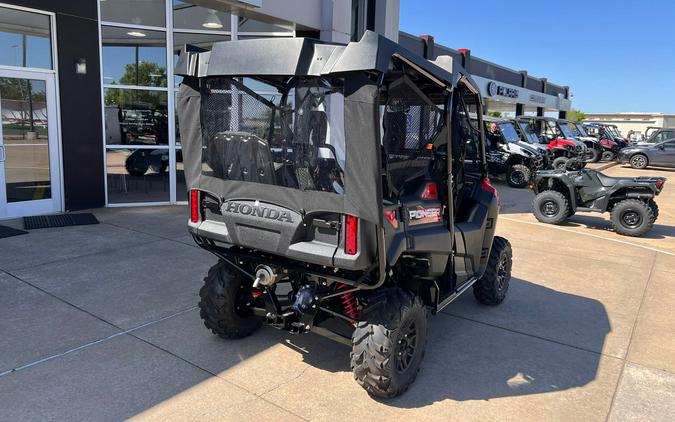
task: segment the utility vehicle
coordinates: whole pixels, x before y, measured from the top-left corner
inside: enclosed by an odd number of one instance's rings
[[[526,131],[534,132],[538,136],[541,143],[545,144],[551,153],[552,162],[551,167],[555,169],[564,169],[567,161],[571,158],[575,158],[580,161],[584,162],[592,157],[584,143],[564,134],[558,122],[558,119],[544,117],[526,116],[519,116],[515,118],[522,124],[528,124]]]
[[[368,30],[360,41],[341,46],[303,38],[241,40],[216,43],[209,53],[187,46],[179,57],[176,73],[184,77],[177,100],[190,210],[189,229],[198,245],[217,256],[220,261],[210,269],[200,292],[200,313],[207,328],[223,338],[241,338],[254,332],[263,322],[294,333],[314,332],[351,345],[351,365],[356,381],[373,396],[392,397],[406,391],[417,375],[427,338],[427,316],[438,312],[471,287],[478,302],[492,306],[504,301],[511,274],[511,246],[507,240],[494,235],[499,210],[498,195],[487,177],[480,91],[467,72],[449,57],[440,57],[433,63]],[[478,114],[478,125],[472,124],[468,113]],[[265,95],[257,94],[251,87],[264,87]]]
[[[603,149],[602,160],[611,161],[616,158],[620,149],[628,143],[623,141],[620,143],[616,141],[614,136],[603,126],[595,124],[577,124],[577,127],[589,136],[595,137],[599,142]]]
[[[584,131],[583,126],[579,123],[563,119],[557,119],[559,129],[565,138],[571,138],[584,143],[590,156],[589,161],[592,162],[599,162],[602,158],[603,152],[604,150],[600,141],[597,137],[590,136]]]
[[[537,172],[531,186],[535,193],[533,204],[533,213],[539,221],[551,224],[560,224],[577,211],[610,212],[610,219],[615,232],[628,236],[641,236],[651,229],[658,216],[658,207],[654,198],[661,193],[666,179],[662,177],[609,177],[594,169],[582,168],[577,160],[569,160],[565,170],[553,170]]]
[[[538,170],[543,169],[544,159],[538,148],[522,141],[512,121],[489,116],[483,116],[483,121],[486,140],[486,154],[489,176],[496,176],[505,175],[507,183],[511,186],[517,188],[526,188],[532,175]],[[475,126],[479,123],[474,115],[472,121]]]
[[[550,169],[554,158],[552,150],[547,147],[547,144],[541,142],[539,137],[535,132],[533,127],[526,121],[513,118],[509,119],[513,124],[522,142],[526,143],[536,149],[541,154],[543,161],[542,169]]]

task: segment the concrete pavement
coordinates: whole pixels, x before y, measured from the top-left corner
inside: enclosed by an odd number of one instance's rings
[[[267,327],[243,341],[224,341],[205,329],[195,308],[200,280],[216,259],[192,245],[185,231],[186,207],[148,207],[96,210],[102,225],[39,230],[0,242],[0,420],[272,420],[567,420],[599,421],[670,420],[675,410],[675,295],[675,260],[672,234],[675,186],[667,186],[659,201],[661,216],[655,237],[639,240],[615,236],[596,221],[574,220],[569,226],[553,227],[534,222],[529,211],[530,193],[499,186],[506,207],[497,231],[512,242],[514,253],[513,279],[507,300],[499,307],[479,306],[468,293],[431,320],[427,351],[418,380],[404,396],[389,401],[373,400],[353,381],[348,362],[349,348],[314,335],[294,336]],[[619,167],[607,173],[614,175],[631,172]]]

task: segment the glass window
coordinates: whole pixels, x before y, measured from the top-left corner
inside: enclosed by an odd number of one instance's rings
[[[176,201],[188,201],[187,192],[187,185],[185,177],[184,170],[183,158],[181,149],[177,149],[175,153],[176,155]]]
[[[271,23],[254,20],[246,17],[240,16],[239,19],[239,32],[293,32],[294,30],[293,24],[289,23],[284,23],[278,22]]]
[[[102,31],[103,51],[103,65],[104,85],[114,85],[118,84],[129,85],[162,87],[166,86],[167,81],[165,32],[141,30],[127,28],[109,27],[103,26]]]
[[[160,202],[168,202],[170,198],[169,177],[169,148],[159,148],[157,149],[107,149],[106,154],[108,197],[108,203]]]
[[[168,145],[167,91],[132,90],[128,89],[106,88],[104,96],[105,106],[105,124],[106,144],[111,145]]]
[[[51,198],[50,162],[49,157],[48,116],[47,110],[46,85],[43,80],[36,80],[2,77],[0,81],[0,88],[2,133],[4,149],[5,185],[8,203]]]
[[[231,15],[228,13],[191,4],[194,1],[185,1],[173,0],[173,25],[175,29],[192,29],[207,30],[230,31],[231,27]]]
[[[49,16],[35,13],[0,7],[0,65],[22,67],[52,69],[52,59]]]
[[[100,6],[101,20],[111,22],[125,23],[129,24],[162,27],[166,26],[165,11],[165,0],[100,0]]]

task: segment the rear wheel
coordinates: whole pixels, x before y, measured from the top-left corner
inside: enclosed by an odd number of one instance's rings
[[[655,221],[658,219],[659,213],[658,205],[656,203],[653,199],[648,200],[648,204],[652,211],[653,215],[653,220]]]
[[[568,160],[568,158],[564,156],[560,156],[556,158],[555,158],[552,163],[552,168],[558,170],[565,170],[566,168],[566,164]]]
[[[408,291],[398,288],[391,288],[375,294],[372,299],[373,307],[365,310],[352,335],[351,367],[356,381],[371,395],[384,398],[394,397],[405,392],[416,378],[424,353],[427,331],[427,310],[420,298]]]
[[[550,224],[561,224],[570,214],[570,209],[568,200],[562,193],[552,190],[546,190],[536,195],[533,201],[533,212],[538,221]]]
[[[647,167],[649,162],[648,161],[648,157],[643,154],[635,154],[630,158],[629,162],[631,166],[632,167],[636,169],[643,169]]]
[[[476,299],[481,303],[487,305],[496,305],[501,303],[504,299],[508,290],[511,277],[512,259],[512,251],[510,243],[504,238],[495,235],[486,270],[482,277],[473,285],[473,292]]]
[[[254,315],[253,310],[254,298],[252,294],[252,280],[245,279],[241,274],[224,261],[220,261],[210,269],[199,294],[201,299],[199,303],[200,315],[204,322],[205,326],[220,337],[232,339],[245,337],[257,330],[262,324],[262,318]]]
[[[515,188],[525,188],[530,180],[531,174],[530,169],[526,166],[522,164],[514,164],[508,168],[506,177],[508,185]]]
[[[634,199],[626,199],[613,206],[611,213],[611,221],[615,231],[620,234],[634,237],[641,236],[651,229],[654,223],[655,219],[654,213],[652,207],[648,204],[640,200]]]

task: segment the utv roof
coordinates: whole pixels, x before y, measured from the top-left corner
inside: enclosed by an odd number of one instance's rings
[[[537,120],[556,121],[562,121],[565,119],[560,119],[551,117],[537,116],[517,116],[516,119],[533,119]]]
[[[345,46],[308,38],[257,39],[219,42],[214,44],[210,52],[188,45],[182,49],[175,71],[176,75],[197,77],[216,76],[284,76],[288,75],[317,76],[356,71],[372,71],[383,73],[387,72],[392,56],[397,57],[413,66],[441,85],[455,86],[462,73],[466,76],[447,56],[438,57],[437,65],[406,49],[394,42],[372,31],[366,31],[360,42],[352,42]]]

